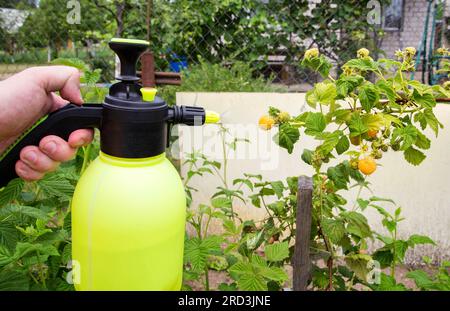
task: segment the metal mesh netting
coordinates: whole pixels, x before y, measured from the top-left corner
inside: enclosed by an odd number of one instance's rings
[[[114,36],[147,39],[151,40],[151,48],[155,55],[158,69],[166,71],[178,71],[202,62],[227,65],[240,61],[250,64],[257,74],[261,74],[275,83],[287,85],[294,91],[306,90],[320,78],[298,64],[307,48],[317,47],[338,66],[354,56],[359,47],[367,47],[376,53],[380,31],[379,25],[370,22],[370,16],[377,7],[370,7],[370,1],[302,0],[213,0],[206,1],[194,0],[89,0],[68,1],[54,0],[0,1],[0,80],[29,66],[45,64],[57,58],[79,58],[94,68],[102,69],[103,82],[110,82],[114,77],[114,56],[105,43]],[[374,1],[381,5],[390,1]]]

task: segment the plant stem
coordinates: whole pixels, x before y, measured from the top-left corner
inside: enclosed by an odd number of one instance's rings
[[[92,152],[92,144],[89,144],[88,146],[84,148],[84,152],[82,168],[81,169],[80,174],[83,174],[87,167],[89,161],[91,150]]]
[[[210,291],[209,278],[209,270],[207,266],[205,268],[205,289],[206,291]]]
[[[395,247],[397,238],[397,226],[395,226],[394,233],[394,239],[393,246],[394,244],[393,251],[393,259],[391,269],[391,277],[394,278],[395,278],[396,262],[396,251]]]

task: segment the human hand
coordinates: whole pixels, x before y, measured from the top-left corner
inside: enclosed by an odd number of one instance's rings
[[[5,80],[0,82],[0,154],[11,144],[27,129],[43,116],[64,106],[69,102],[82,105],[83,101],[80,92],[79,71],[75,68],[63,66],[52,66],[50,67],[37,67],[29,68]],[[70,160],[75,156],[77,149],[90,143],[93,138],[93,130],[83,129],[72,132],[67,142],[60,137],[52,135],[42,138],[38,146],[27,146],[21,150],[20,159],[16,164],[16,173],[22,178],[29,181],[41,179],[48,172],[53,171],[58,167],[59,163]],[[53,92],[59,91],[60,96]]]

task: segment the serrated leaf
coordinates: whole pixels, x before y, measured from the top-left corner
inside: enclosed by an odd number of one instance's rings
[[[366,83],[366,84],[359,88],[359,97],[362,108],[367,112],[370,112],[374,105],[378,103],[379,99],[379,94],[377,90],[374,85],[370,83]]]
[[[376,85],[379,89],[381,94],[386,96],[385,97],[389,100],[390,103],[395,103],[396,99],[396,94],[394,90],[393,89],[392,85],[389,85],[388,82],[387,82],[383,80],[378,80],[380,81],[377,81]]]
[[[282,181],[272,181],[274,182],[270,182],[271,186],[275,193],[278,198],[281,198],[283,195],[284,189],[284,185]]]
[[[20,178],[16,178],[9,182],[7,186],[2,190],[0,192],[0,207],[4,206],[5,205],[18,198],[22,190],[24,185],[24,181]]]
[[[292,153],[293,152],[294,144],[299,140],[300,134],[299,130],[288,123],[283,123],[285,124],[280,125],[278,134],[274,137],[274,141],[281,147],[287,149],[288,153]]]
[[[362,121],[369,130],[378,130],[385,125],[385,120],[382,115],[378,114],[365,114],[361,116]]]
[[[339,140],[336,146],[336,152],[340,155],[344,153],[349,149],[350,145],[349,138],[348,140],[347,136],[343,135]]]
[[[426,236],[414,234],[409,237],[408,241],[407,241],[410,247],[414,247],[415,245],[422,244],[429,244],[436,245],[434,241],[430,238]]]
[[[353,113],[350,121],[349,122],[349,128],[351,133],[351,137],[354,137],[359,136],[365,133],[369,130],[368,126],[364,123],[359,114]]]
[[[316,109],[317,104],[328,105],[333,104],[337,95],[336,87],[334,83],[321,82],[315,84],[314,88],[306,93],[306,100],[309,106]]]
[[[346,97],[349,93],[354,91],[364,80],[365,79],[361,76],[357,75],[353,75],[349,76],[342,76],[336,81],[337,91],[337,92],[340,97]]]
[[[316,135],[322,133],[326,127],[327,123],[325,117],[322,113],[318,112],[319,113],[309,113],[308,116],[305,121],[305,133],[309,135]]]
[[[330,180],[333,181],[334,185],[339,189],[347,189],[347,185],[350,181],[349,176],[349,169],[345,163],[341,163],[334,167],[329,167],[327,171],[327,175]]]
[[[323,133],[320,138],[325,140],[323,142],[320,146],[317,147],[317,151],[324,157],[328,156],[328,154],[332,152],[339,142],[340,138],[343,134],[342,131],[334,131],[336,132],[328,133]]]
[[[345,228],[344,223],[340,220],[338,219],[326,218],[322,220],[321,225],[325,235],[335,244],[336,244],[344,237],[345,233]]]
[[[379,65],[375,62],[373,60],[367,59],[353,59],[349,61],[343,66],[346,67],[356,69],[364,71],[375,71],[379,69]]]
[[[72,67],[76,68],[82,71],[89,71],[89,67],[85,62],[78,58],[58,58],[51,61],[51,64],[56,65],[60,65]]]
[[[425,150],[429,149],[431,146],[431,142],[424,134],[419,131],[417,131],[417,136],[416,140],[414,144],[419,148]]]
[[[417,139],[418,131],[414,126],[410,125],[407,126],[402,128],[397,128],[393,131],[391,139],[391,143],[395,143],[399,139],[402,143],[401,147],[400,149],[404,151],[411,147],[416,141]]]
[[[282,261],[285,259],[289,257],[289,246],[288,242],[280,242],[282,243],[278,243],[270,244],[265,246],[265,254],[268,261],[275,262]]]
[[[348,232],[362,238],[372,237],[372,232],[369,225],[368,224],[367,218],[362,214],[354,211],[351,211],[347,212],[343,212],[340,214],[344,219],[347,223],[347,230]]]
[[[323,56],[325,55],[321,55],[318,57],[307,58],[303,58],[302,63],[301,61],[302,66],[309,68],[317,72],[324,78],[328,77],[330,71],[332,67],[332,64]]]
[[[414,281],[418,288],[423,289],[430,289],[433,285],[433,281],[430,277],[425,271],[421,270],[417,270],[409,272],[406,275],[407,278],[414,280]]]
[[[73,196],[74,190],[74,186],[66,179],[62,177],[57,174],[52,174],[37,182],[39,186],[46,195],[50,197],[55,196],[61,199],[65,200],[69,200]]]
[[[349,255],[345,257],[345,261],[350,268],[360,280],[365,281],[366,281],[367,276],[370,271],[368,263],[373,259],[368,255],[360,254],[352,254],[354,255]]]
[[[12,270],[2,269],[4,270],[0,270],[0,291],[29,291],[29,283],[27,275],[25,273]]]
[[[223,197],[217,197],[212,199],[211,198],[211,203],[214,208],[222,208],[227,209],[231,208],[232,204],[232,202],[229,198]]]
[[[0,217],[1,217],[13,214],[21,215],[31,217],[37,219],[49,220],[49,217],[46,212],[45,212],[41,209],[36,208],[34,207],[19,205],[14,204],[10,204],[0,209]]]
[[[407,161],[411,164],[416,166],[421,164],[426,157],[424,153],[412,147],[409,147],[408,149],[404,151],[404,156]]]

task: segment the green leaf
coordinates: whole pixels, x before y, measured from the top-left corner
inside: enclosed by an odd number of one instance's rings
[[[317,104],[326,105],[334,104],[337,93],[336,87],[334,83],[321,82],[316,84],[315,84],[314,88],[306,93],[306,100],[309,106],[316,109]]]
[[[364,123],[359,114],[353,113],[351,119],[349,122],[349,128],[351,133],[351,137],[354,137],[359,136],[365,133],[369,130],[368,126]]]
[[[327,123],[325,117],[322,113],[318,112],[319,113],[309,113],[307,119],[306,117],[305,126],[305,132],[307,135],[311,135],[313,136],[322,133],[326,127]]]
[[[85,62],[78,58],[57,58],[50,62],[52,63],[50,64],[67,66],[76,68],[82,71],[89,71],[89,67]]]
[[[429,244],[436,245],[434,241],[430,238],[426,236],[414,234],[409,237],[408,241],[407,241],[410,247],[414,247],[415,245],[422,244]]]
[[[385,274],[386,273],[381,273],[380,278],[380,284],[375,286],[375,290],[380,291],[406,291],[407,289],[403,284],[399,283],[396,282],[395,278]]]
[[[229,198],[223,197],[216,197],[211,200],[211,203],[214,208],[222,208],[227,209],[231,208],[232,204],[232,202]]]
[[[203,240],[196,237],[189,239],[185,241],[184,258],[185,263],[190,263],[193,270],[196,271],[202,271],[206,268],[208,256],[215,253],[220,251],[220,245],[223,239],[219,236],[212,235]]]
[[[13,214],[31,217],[37,219],[47,220],[50,218],[49,217],[46,212],[45,212],[41,209],[36,208],[34,207],[18,205],[14,204],[10,204],[0,209],[0,217],[1,217]]]
[[[288,277],[285,271],[280,267],[273,267],[263,266],[265,267],[260,267],[261,271],[261,274],[267,279],[278,282],[282,282],[287,281]]]
[[[287,258],[289,257],[289,246],[288,242],[280,242],[282,243],[278,243],[270,244],[265,246],[265,254],[268,261],[275,262],[282,261]]]
[[[392,263],[393,259],[393,254],[390,250],[382,249],[381,250],[377,250],[373,255],[373,259],[379,262],[381,268],[383,268],[390,267]]]
[[[325,235],[335,244],[336,244],[344,237],[345,233],[345,227],[343,222],[339,219],[326,218],[322,220],[321,225]]]
[[[312,163],[312,159],[314,152],[308,149],[304,149],[303,154],[302,152],[301,158],[305,163],[311,165]]]
[[[2,190],[0,192],[0,207],[18,198],[22,190],[24,185],[24,181],[20,178],[16,178],[9,182],[7,186]]]
[[[394,90],[393,91],[393,86],[389,84],[386,81],[382,80],[378,80],[376,84],[381,94],[382,95],[383,95],[388,99],[390,103],[395,103],[396,99],[396,94]]]
[[[348,140],[347,136],[343,135],[339,140],[336,146],[336,152],[340,155],[347,151],[349,149],[350,145],[349,138]]]
[[[349,93],[354,91],[364,80],[365,79],[361,76],[357,75],[356,76],[352,75],[353,76],[342,76],[336,81],[337,91],[338,95],[342,98],[346,97]]]
[[[69,200],[72,198],[74,191],[74,186],[66,179],[62,177],[57,174],[53,174],[47,176],[43,179],[37,182],[42,191],[48,196],[51,197],[55,196],[63,200]]]
[[[320,57],[303,58],[301,65],[305,67],[309,68],[317,72],[324,78],[328,77],[330,71],[332,67],[332,64],[322,55],[318,56]]]
[[[426,157],[424,153],[412,147],[409,147],[408,149],[404,151],[404,156],[407,161],[411,164],[416,166],[422,163],[423,161]]]
[[[367,59],[353,59],[349,61],[343,66],[346,67],[356,69],[363,71],[375,71],[379,69],[379,65],[375,62],[373,60]]]
[[[415,142],[415,144],[418,148],[426,150],[430,148],[431,147],[431,143],[430,139],[427,138],[424,134],[419,131],[417,131],[417,138]]]
[[[330,180],[333,181],[334,185],[339,189],[348,189],[347,185],[350,181],[349,176],[349,169],[345,163],[340,163],[340,164],[334,167],[329,167],[327,171],[327,175]]]
[[[320,137],[320,139],[324,139],[323,143],[317,147],[317,151],[324,157],[328,156],[338,144],[340,140],[341,135],[344,134],[340,130],[330,133],[323,133]]]
[[[432,288],[434,282],[426,272],[422,270],[417,270],[409,272],[406,275],[407,278],[414,280],[414,281],[418,288],[422,289],[423,290],[428,290]]]
[[[279,146],[284,148],[287,149],[288,153],[292,153],[293,152],[294,144],[299,140],[300,134],[299,130],[288,123],[285,123],[279,126],[279,133],[275,136],[274,140]]]
[[[391,139],[391,143],[394,143],[399,140],[402,142],[401,148],[400,149],[404,151],[411,147],[416,141],[417,139],[418,133],[417,135],[418,131],[413,125],[408,125],[408,126],[401,128],[397,128],[393,131]]]
[[[259,274],[257,268],[256,270],[251,263],[247,262],[240,261],[235,264],[229,269],[231,276],[236,275],[237,282],[238,286],[241,290],[254,291],[267,291],[267,283],[262,274]]]
[[[279,200],[283,195],[284,189],[284,185],[282,181],[272,181],[274,182],[270,182],[271,186],[278,198]]]
[[[370,112],[373,107],[379,102],[379,94],[376,88],[373,84],[369,83],[365,83],[359,90],[359,97],[362,108],[367,112]]]
[[[378,114],[365,114],[361,116],[362,121],[369,130],[379,130],[384,126],[386,122],[382,115]]]
[[[372,237],[372,232],[369,225],[368,224],[367,218],[362,214],[354,211],[350,211],[348,212],[343,212],[341,213],[341,217],[343,217],[347,223],[347,230],[348,232],[362,238]]]
[[[434,97],[433,95],[429,93],[421,94],[415,89],[413,93],[413,100],[418,104],[425,108],[433,108],[436,106],[436,102]]]
[[[361,254],[351,254],[353,255],[348,255],[345,257],[345,261],[349,267],[361,281],[366,281],[368,273],[370,272],[369,263],[372,259],[369,255]]]
[[[4,270],[0,270],[0,291],[28,291],[29,289],[29,283],[27,275],[25,273],[11,270],[3,269]]]

